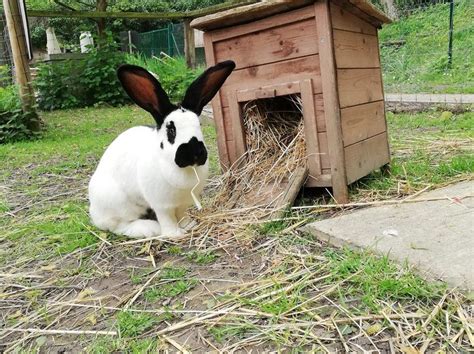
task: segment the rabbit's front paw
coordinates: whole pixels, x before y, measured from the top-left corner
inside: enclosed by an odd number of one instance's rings
[[[185,234],[185,231],[181,228],[177,226],[176,227],[172,227],[164,228],[163,231],[163,235],[172,237],[181,236]]]

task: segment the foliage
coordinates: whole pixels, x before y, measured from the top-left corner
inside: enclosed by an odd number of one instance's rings
[[[136,313],[124,311],[117,314],[117,324],[121,337],[135,337],[141,334],[156,324],[160,322],[158,318],[154,316],[147,314]]]
[[[139,65],[158,75],[160,83],[168,94],[171,100],[176,102],[181,101],[187,88],[193,81],[203,70],[202,67],[192,71],[187,67],[185,59],[181,57],[175,58],[166,57],[162,58],[145,58],[144,56],[136,55],[127,55],[126,61],[131,64]]]
[[[0,87],[0,144],[29,138],[35,135],[28,128],[30,120],[37,118],[29,114],[23,112],[18,94],[18,90],[16,86],[8,86],[6,87]]]
[[[408,17],[389,25],[384,26],[380,33],[381,51],[384,82],[387,92],[401,92],[405,93],[416,92],[449,93],[474,93],[474,50],[474,23],[472,19],[473,4],[471,0],[461,0],[455,3],[454,17],[453,58],[452,64],[449,68],[447,57],[449,25],[449,4],[440,3],[424,9],[417,10]]]
[[[8,86],[11,84],[11,80],[10,69],[9,65],[5,64],[4,65],[0,65],[0,86],[5,87],[3,86]]]
[[[44,110],[50,110],[90,106],[98,104],[105,104],[116,106],[125,103],[127,99],[116,76],[116,69],[123,61],[123,55],[117,51],[116,45],[109,41],[103,43],[97,48],[93,48],[83,59],[66,61],[40,65],[35,83],[39,93],[38,102],[40,108]]]
[[[82,31],[89,31],[94,34],[96,28],[96,24],[94,20],[88,19],[66,18],[48,18],[47,23],[33,22],[31,25],[33,44],[38,47],[44,46],[46,42],[45,32],[45,28],[49,26],[55,28],[56,34],[62,45],[68,46],[78,44],[79,40],[79,33]],[[112,1],[108,1],[107,11],[114,12],[154,12],[158,13],[162,12],[185,11],[206,7],[224,2],[226,0],[159,0],[155,1],[145,0],[118,0]],[[150,31],[163,26],[167,22],[162,20],[120,19],[106,19],[106,29],[112,33],[114,38],[117,40],[121,31],[132,30],[140,32]],[[26,0],[27,9],[44,10],[51,10],[62,11],[66,8],[51,0]],[[96,0],[63,0],[60,2],[77,10],[88,11],[94,11],[96,7]]]

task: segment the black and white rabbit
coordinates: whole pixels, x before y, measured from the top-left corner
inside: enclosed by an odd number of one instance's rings
[[[178,236],[184,233],[178,224],[193,201],[191,191],[197,182],[196,171],[199,177],[200,183],[194,190],[197,196],[202,192],[208,173],[207,151],[203,139],[199,118],[203,108],[215,95],[235,67],[234,61],[226,61],[209,68],[190,85],[181,104],[177,106],[171,103],[167,95],[156,78],[146,70],[140,67],[126,64],[119,67],[118,76],[123,87],[132,100],[151,114],[156,122],[156,127],[137,126],[127,130],[118,136],[105,151],[89,184],[90,216],[94,225],[101,229],[135,238],[150,237],[159,235]],[[143,218],[151,210],[155,212],[157,221]]]

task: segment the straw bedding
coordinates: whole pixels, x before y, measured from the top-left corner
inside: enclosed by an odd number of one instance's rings
[[[192,217],[197,221],[197,225],[192,231],[192,237],[193,243],[200,247],[219,246],[236,241],[240,244],[251,241],[252,237],[248,225],[270,217],[283,208],[279,205],[286,185],[298,167],[304,167],[306,163],[306,152],[304,138],[301,100],[299,96],[293,95],[282,98],[252,101],[247,103],[243,108],[244,124],[246,136],[247,153],[224,173],[211,182],[212,189],[216,191],[213,196],[204,201],[204,209],[200,211],[194,211]]]

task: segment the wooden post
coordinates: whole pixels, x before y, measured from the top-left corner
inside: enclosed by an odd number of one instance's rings
[[[326,119],[326,125],[329,155],[331,167],[331,177],[334,197],[337,203],[348,203],[349,199],[347,184],[347,180],[343,142],[342,136],[340,110],[337,83],[337,75],[335,59],[331,17],[329,9],[330,4],[328,0],[315,2],[315,11],[317,30],[319,41],[319,51],[321,74],[324,108]]]
[[[34,107],[35,100],[34,93],[31,83],[31,78],[28,58],[27,55],[25,35],[20,14],[19,4],[17,0],[3,0],[3,5],[10,41],[13,57],[13,61],[15,69],[15,76],[19,89],[20,96],[24,112],[31,114],[31,118],[28,124],[28,129],[35,131],[40,131],[40,122],[36,115]]]
[[[192,28],[191,28],[190,24],[191,20],[189,19],[185,19],[184,22],[184,28],[185,50],[185,54],[186,60],[188,67],[193,68],[195,68],[196,64],[195,45],[194,29]]]

